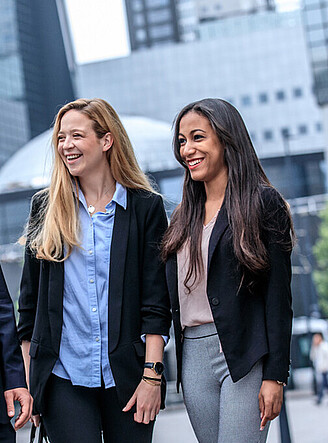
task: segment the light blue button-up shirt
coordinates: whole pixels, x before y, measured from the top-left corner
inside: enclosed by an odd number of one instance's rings
[[[116,208],[117,204],[126,209],[127,201],[127,190],[117,182],[116,189],[112,201],[106,205],[106,212],[97,212],[91,217],[87,209],[87,205],[83,193],[79,189],[79,212],[81,231],[81,248],[74,248],[71,255],[64,263],[64,270],[63,323],[59,356],[52,373],[62,378],[70,380],[72,384],[88,387],[100,387],[102,375],[106,389],[115,386],[108,355],[108,301],[110,252]]]

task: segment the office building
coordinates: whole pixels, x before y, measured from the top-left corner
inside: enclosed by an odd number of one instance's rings
[[[322,115],[313,95],[311,70],[308,61],[300,10],[286,13],[264,12],[199,24],[200,41],[154,47],[144,51],[132,52],[130,56],[80,66],[77,74],[79,94],[87,96],[101,96],[110,101],[120,113],[130,113],[172,122],[177,112],[187,103],[209,96],[225,98],[237,107],[245,119],[256,149],[272,180],[286,196],[291,198],[324,193],[325,185],[323,168],[325,148],[323,132]],[[292,175],[293,182],[291,187],[289,179]]]
[[[71,71],[74,66],[63,0],[57,0],[2,0],[0,4],[0,67],[1,71],[0,82],[0,166],[21,146],[27,141],[50,127],[58,107],[64,103],[74,98],[73,86],[71,76]]]
[[[194,0],[125,0],[127,18],[131,49],[132,51],[145,48],[174,42],[193,41],[196,37],[196,31],[198,20],[196,6]]]
[[[304,0],[303,5],[303,17],[311,64],[313,72],[314,86],[314,91],[319,105],[328,105],[328,3],[318,0]]]
[[[264,9],[273,10],[275,8],[273,0],[195,0],[197,7],[197,12],[199,21],[202,22],[220,19],[225,18],[230,16],[254,13]]]
[[[176,42],[180,41],[180,36],[178,24],[176,6],[174,0],[125,0],[130,40],[131,50],[134,50],[146,47],[150,47],[165,42]]]

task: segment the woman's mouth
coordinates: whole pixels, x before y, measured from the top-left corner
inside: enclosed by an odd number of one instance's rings
[[[199,165],[200,164],[203,162],[204,158],[200,158],[202,159],[195,159],[189,160],[187,161],[188,165],[188,166],[190,170],[193,169],[197,168]]]
[[[83,155],[81,154],[70,154],[72,155],[67,155],[66,157],[67,161],[69,164],[73,163],[79,158]]]

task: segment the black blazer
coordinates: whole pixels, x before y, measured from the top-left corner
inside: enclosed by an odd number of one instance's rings
[[[161,197],[145,191],[127,191],[127,210],[117,205],[112,238],[109,277],[109,359],[115,382],[119,401],[122,407],[127,403],[141,379],[145,353],[145,346],[141,340],[140,335],[149,333],[168,336],[171,319],[164,267],[159,258],[159,243],[167,225],[167,221]],[[36,259],[27,246],[22,277],[19,304],[20,319],[18,328],[20,340],[31,340],[30,390],[34,400],[34,412],[44,412],[44,392],[47,380],[59,355],[62,325],[64,269],[64,264]],[[32,216],[37,213],[41,198],[32,201]]]
[[[17,335],[15,319],[12,301],[9,294],[2,271],[0,266],[0,423],[7,423],[9,420],[7,413],[7,409],[4,397],[4,391],[20,387],[26,387],[24,365]]]
[[[256,282],[252,292],[248,289],[247,278],[241,286],[242,272],[233,251],[232,238],[225,205],[221,208],[210,238],[208,256],[207,294],[215,323],[232,379],[235,382],[245,376],[259,359],[263,358],[263,378],[287,382],[290,360],[289,361],[292,316],[290,282],[291,274],[290,253],[284,245],[290,243],[290,223],[281,198],[273,188],[264,188],[262,195],[263,203],[263,223],[272,225],[273,230],[263,230],[263,239],[267,247],[270,265],[270,269],[255,278]],[[168,259],[166,273],[171,303],[176,345],[178,372],[177,383],[178,389],[181,379],[182,349],[183,337],[180,320],[180,311],[177,281],[177,261],[175,253]]]

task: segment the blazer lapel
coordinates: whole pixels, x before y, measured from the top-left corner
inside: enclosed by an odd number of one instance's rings
[[[64,262],[49,262],[49,284],[48,299],[49,319],[51,330],[51,339],[53,348],[58,355],[59,353],[60,343],[62,327],[63,311],[63,303],[64,281]],[[43,261],[42,266],[44,266],[47,264]]]
[[[210,269],[211,261],[215,250],[223,234],[229,225],[228,220],[227,212],[224,203],[221,208],[219,213],[211,235],[209,243],[208,258],[208,270]]]
[[[110,330],[109,337],[109,352],[111,353],[117,346],[119,339],[123,291],[125,268],[125,264],[127,249],[129,232],[130,216],[130,195],[128,192],[127,197],[127,208],[125,209],[118,205],[116,205],[115,219],[114,223],[110,257],[109,284],[109,326]]]
[[[169,293],[171,301],[172,310],[178,309],[179,306],[178,293],[177,268],[177,256],[176,254],[172,254],[167,261],[166,266],[166,278],[168,286]]]

